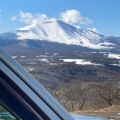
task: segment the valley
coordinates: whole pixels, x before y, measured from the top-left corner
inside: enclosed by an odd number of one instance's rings
[[[25,53],[19,52],[20,53],[12,52],[10,51],[11,56],[18,62],[29,72],[59,101],[68,111],[85,110],[96,110],[114,105],[119,105],[120,103],[120,87],[119,89],[120,81],[120,54],[116,53],[104,52],[54,52],[42,52],[38,51],[24,52]]]

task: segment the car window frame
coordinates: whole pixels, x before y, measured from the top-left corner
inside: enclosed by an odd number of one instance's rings
[[[10,77],[10,79],[14,81],[14,83],[18,85],[20,88],[24,89],[23,85],[24,86],[27,86],[28,91],[26,91],[29,97],[30,96],[32,100],[32,98],[33,96],[29,94],[30,89],[31,90],[36,98],[37,99],[33,99],[33,100],[43,111],[44,112],[51,118],[49,119],[56,120],[74,120],[70,114],[59,104],[45,88],[34,78],[18,63],[9,55],[3,50],[0,47],[0,68],[6,75]],[[38,99],[41,100],[41,104],[39,100],[39,102],[38,103]],[[43,106],[41,107],[40,105],[41,105]]]

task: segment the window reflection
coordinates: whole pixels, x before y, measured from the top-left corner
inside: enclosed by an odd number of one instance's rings
[[[1,105],[0,106],[0,120],[18,120],[10,113]]]

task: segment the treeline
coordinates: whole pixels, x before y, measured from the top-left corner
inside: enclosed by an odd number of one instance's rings
[[[78,81],[75,80],[74,82],[68,83],[57,84],[56,87],[56,88],[50,90],[51,94],[69,111],[81,110],[86,109],[98,109],[103,108],[114,105],[120,105],[120,89],[119,82],[117,81],[108,81],[103,83],[93,82],[82,82],[78,80]]]

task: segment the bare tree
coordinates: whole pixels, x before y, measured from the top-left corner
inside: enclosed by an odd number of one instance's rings
[[[103,108],[109,106],[115,105],[116,104],[120,104],[120,88],[115,84],[111,82],[106,82],[104,83],[90,83],[89,87],[88,88],[88,94],[89,98],[88,96],[89,100],[87,101],[90,101],[92,106],[93,106],[93,107],[98,109],[99,108]]]
[[[102,86],[101,87],[101,93],[100,91],[99,95],[101,98],[102,99],[110,106],[114,105],[115,104],[117,103],[115,102],[117,98],[117,101],[120,100],[119,93],[120,95],[120,91],[119,87],[114,84],[110,82],[108,82],[106,83]]]

